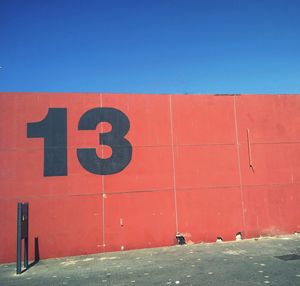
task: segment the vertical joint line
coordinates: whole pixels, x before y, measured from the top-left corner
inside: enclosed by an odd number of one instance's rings
[[[105,207],[104,196],[105,192],[104,183],[104,175],[101,175],[101,187],[102,211],[102,244],[105,248]],[[104,107],[103,106],[103,97],[101,92],[100,94],[100,108]],[[101,155],[103,159],[104,151],[102,143],[101,145]],[[100,132],[103,133],[103,125],[101,124],[100,128]]]
[[[177,204],[176,185],[176,168],[175,164],[174,147],[174,143],[173,126],[173,122],[172,103],[172,95],[169,95],[169,102],[170,120],[171,138],[172,157],[173,178],[173,184],[174,196],[175,214],[176,232],[177,234],[178,232],[178,217]]]
[[[247,237],[246,232],[247,231],[246,228],[245,216],[244,209],[245,211],[244,202],[243,192],[242,179],[241,169],[240,156],[240,148],[239,139],[237,118],[236,103],[236,95],[234,95],[234,116],[235,128],[236,144],[237,152],[238,170],[239,174],[240,192],[242,208],[242,216],[244,228],[245,237]]]

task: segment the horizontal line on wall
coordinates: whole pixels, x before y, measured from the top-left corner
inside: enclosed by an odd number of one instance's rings
[[[160,192],[173,191],[173,188],[167,188],[165,189],[151,189],[137,190],[123,191],[125,192],[120,191],[106,192],[103,195],[101,192],[97,193],[77,194],[60,194],[48,195],[26,196],[10,197],[0,198],[0,200],[19,200],[39,198],[45,199],[49,198],[64,197],[80,197],[93,196],[97,196],[108,195],[106,196],[115,195],[130,194],[147,193]],[[223,186],[203,186],[195,187],[177,188],[177,191],[183,192],[184,191],[189,191],[207,189],[215,190],[222,189],[239,188],[239,185],[225,185]],[[296,185],[300,185],[300,181],[295,181],[297,182],[282,184],[269,184],[247,185],[243,185],[243,187],[251,188],[260,187],[286,187]]]
[[[180,147],[205,147],[226,146],[234,146],[237,144],[233,143],[201,143],[197,144],[174,144],[173,147],[177,148]],[[0,148],[0,151],[37,151],[44,150],[44,146],[43,148],[42,144],[40,148],[21,148],[17,147],[9,148]],[[267,144],[272,145],[285,144],[300,144],[300,141],[278,141],[276,142],[251,142],[252,145],[260,145]],[[163,147],[171,147],[173,146],[170,144],[163,144],[161,145],[132,145],[132,147],[137,148],[141,148],[145,147],[147,148],[152,147],[156,148]],[[100,148],[102,145],[100,145],[94,144],[96,145],[69,147],[66,149],[70,150],[74,150],[82,148]],[[240,140],[239,145],[247,144],[247,142],[245,141],[241,141]],[[57,147],[49,147],[51,148],[46,148],[49,149],[57,149]],[[123,147],[121,146],[115,145],[112,147]],[[103,145],[104,146],[109,146],[107,145]]]

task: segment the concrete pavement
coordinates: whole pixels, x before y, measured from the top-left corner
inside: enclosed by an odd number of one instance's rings
[[[300,234],[293,235],[228,242],[205,244],[198,244],[119,252],[53,259],[42,260],[21,275],[15,275],[15,264],[0,264],[0,286],[21,285],[28,285],[32,286],[39,285],[126,285],[212,285],[216,286],[255,285],[300,285]]]

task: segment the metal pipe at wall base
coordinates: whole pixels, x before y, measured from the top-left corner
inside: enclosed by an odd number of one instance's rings
[[[25,270],[27,270],[29,265],[28,264],[28,203],[23,203],[19,202],[17,208],[17,254],[16,269],[16,273],[21,275],[22,271],[22,238],[24,241],[24,266]]]
[[[17,274],[21,274],[21,262],[22,244],[21,233],[22,215],[22,203],[18,203],[17,210],[17,259],[16,268],[17,268],[16,272]]]

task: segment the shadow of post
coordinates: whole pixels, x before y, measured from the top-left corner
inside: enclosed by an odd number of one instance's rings
[[[22,270],[21,273],[23,273],[32,267],[39,262],[40,258],[39,251],[39,242],[38,237],[35,237],[34,242],[34,257],[35,257],[34,261],[29,264],[28,267]]]

